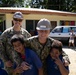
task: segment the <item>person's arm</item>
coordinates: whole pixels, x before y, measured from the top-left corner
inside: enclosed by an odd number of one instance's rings
[[[19,53],[14,50],[12,52],[13,59],[14,61],[17,65],[18,66],[20,66],[23,61],[20,56]]]
[[[61,75],[68,75],[69,73],[69,72],[65,67],[62,62],[58,57],[57,59],[56,57],[55,62],[58,66],[61,73]]]
[[[22,69],[25,70],[29,70],[30,69],[30,65],[26,62],[23,61],[21,64]]]
[[[43,69],[41,67],[39,70],[38,68],[39,75],[43,75]]]
[[[67,66],[70,64],[70,61],[68,56],[62,49],[62,54],[65,59],[66,57],[67,64],[66,62]],[[61,42],[57,40],[54,40],[55,43],[61,44]]]
[[[0,39],[0,58],[5,62],[9,60],[9,58],[8,58],[6,53],[5,50],[4,45],[2,41],[2,39]]]
[[[26,38],[28,39],[25,39],[25,46],[31,48],[32,40],[32,38],[30,41],[30,38]]]
[[[34,63],[38,70],[39,75],[43,75],[42,63],[38,56],[37,55],[34,51],[31,51],[31,56]]]
[[[66,62],[63,63],[68,64],[65,66],[69,66],[70,62],[70,60],[67,54],[63,51],[62,52],[63,58]],[[65,58],[66,59],[64,59],[64,58]]]
[[[24,36],[25,37],[27,37],[24,39],[31,37],[31,35],[26,29],[22,28],[22,32]]]
[[[11,61],[10,60],[9,57],[6,52],[6,47],[7,39],[7,35],[6,37],[7,33],[5,32],[4,31],[0,37],[0,57],[6,65],[7,66],[8,66],[7,63],[10,67],[11,65],[10,64],[11,64],[13,63]],[[9,60],[11,63],[9,64],[9,62],[8,64]]]
[[[16,75],[22,73],[23,71],[22,67],[15,67],[17,68],[13,70],[13,75]]]
[[[22,62],[21,66],[23,70],[29,70],[30,68],[29,64],[26,62]],[[38,71],[39,74],[37,75],[43,75],[43,69],[41,68],[39,68]],[[19,72],[15,70],[15,74]]]

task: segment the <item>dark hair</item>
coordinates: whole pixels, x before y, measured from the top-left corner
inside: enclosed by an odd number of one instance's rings
[[[15,42],[20,41],[23,45],[24,43],[24,39],[23,35],[16,35],[18,34],[14,35],[11,37],[11,42],[12,46],[14,41]]]
[[[59,50],[59,52],[63,53],[62,52],[62,43],[61,42],[56,40],[57,41],[55,41],[52,43],[50,53],[54,47],[55,48]]]

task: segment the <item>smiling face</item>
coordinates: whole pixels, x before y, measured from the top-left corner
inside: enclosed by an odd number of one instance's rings
[[[13,42],[13,44],[12,44],[14,48],[17,52],[22,54],[23,53],[25,48],[23,44],[19,41],[15,41],[17,42]]]
[[[22,26],[22,23],[23,19],[13,18],[13,20],[14,26],[19,27],[17,26]]]
[[[51,57],[54,59],[58,58],[61,53],[60,53],[58,49],[54,48],[53,47],[50,53]]]
[[[38,32],[39,39],[42,41],[46,41],[46,39],[47,39],[50,32],[50,30],[37,30]]]

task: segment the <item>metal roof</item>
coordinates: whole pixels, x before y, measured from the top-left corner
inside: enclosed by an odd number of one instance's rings
[[[44,14],[51,15],[55,15],[68,16],[75,16],[76,18],[76,13],[68,12],[60,11],[54,10],[42,9],[30,8],[18,8],[14,7],[16,8],[10,7],[6,7],[8,8],[3,7],[1,8],[0,9],[0,13],[4,14],[2,13],[6,14],[4,13],[13,13],[17,11],[20,11],[24,14]]]

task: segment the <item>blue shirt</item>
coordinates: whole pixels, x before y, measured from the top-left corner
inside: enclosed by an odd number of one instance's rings
[[[8,75],[6,71],[5,70],[0,68],[0,75]]]
[[[50,54],[47,58],[46,63],[47,61],[47,71],[48,75],[62,75],[57,65],[54,61],[50,56]],[[63,60],[62,57],[62,55],[59,56],[59,57],[61,61]],[[64,67],[68,70],[68,66]]]
[[[2,60],[0,58],[0,75],[8,75],[6,71],[3,69],[1,68],[4,68],[4,64]]]
[[[34,51],[27,48],[25,48],[25,62],[27,62],[29,64],[30,68],[30,69],[24,71],[21,75],[38,75],[38,69],[42,67],[42,63],[37,55]]]
[[[0,68],[4,68],[4,64],[2,60],[0,58]]]

